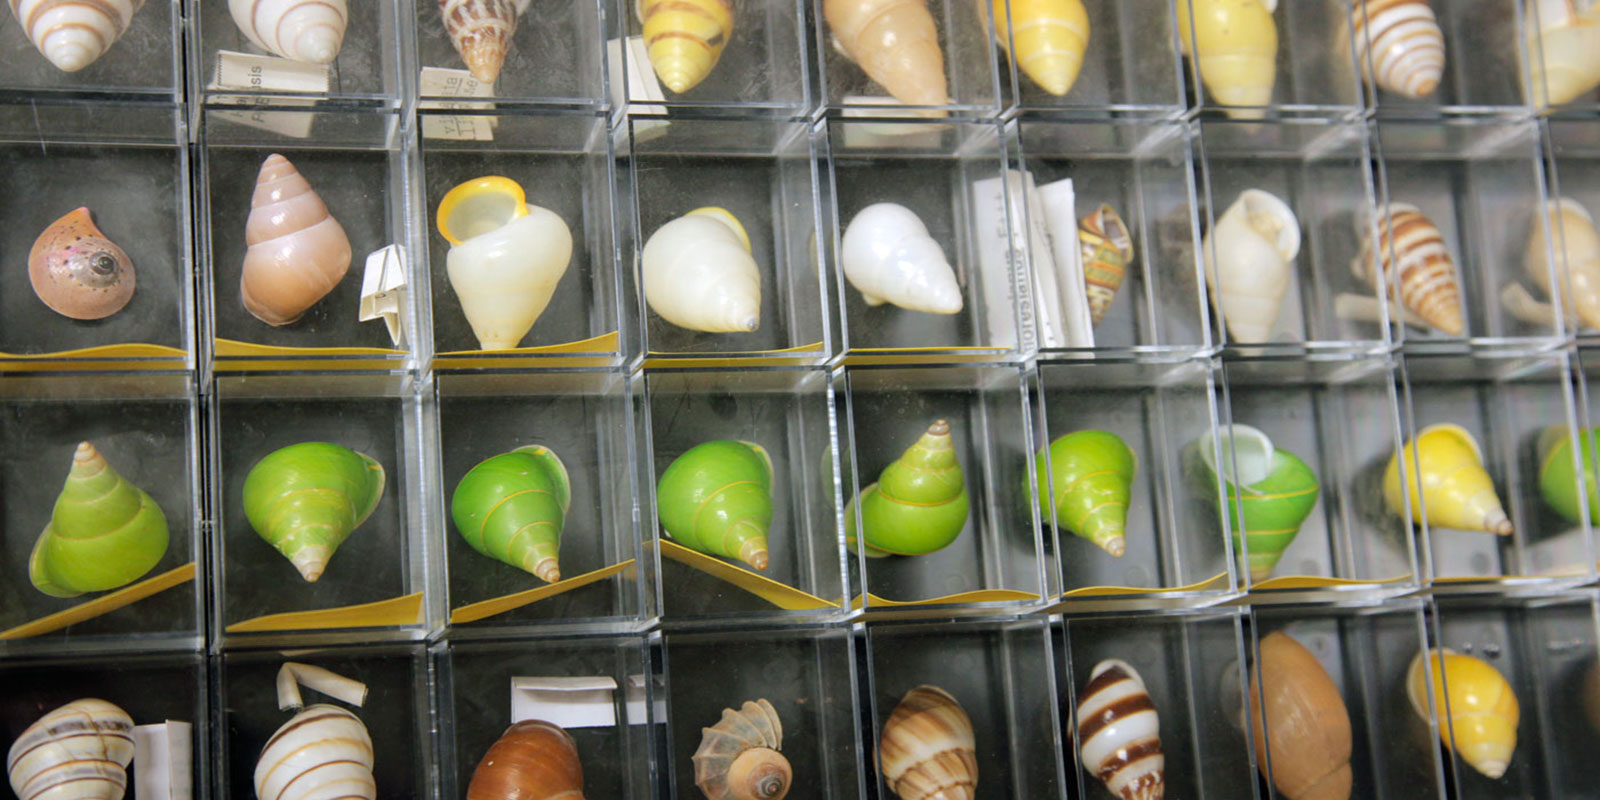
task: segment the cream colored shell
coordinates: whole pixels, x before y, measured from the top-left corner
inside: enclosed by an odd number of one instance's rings
[[[1527,4],[1526,35],[1529,68],[1527,77],[1530,95],[1535,105],[1559,105],[1569,103],[1600,86],[1600,4],[1592,0],[1529,0]]]
[[[867,305],[876,306],[886,302],[902,308],[938,314],[952,314],[960,312],[964,304],[960,287],[939,243],[933,239],[923,221],[910,209],[894,203],[877,203],[862,209],[846,227],[841,244],[841,262],[846,279],[861,292]]]
[[[1226,210],[1202,240],[1206,279],[1212,297],[1234,341],[1248,344],[1266,342],[1273,331],[1291,280],[1291,265],[1300,247],[1299,223],[1290,207],[1274,195],[1258,189],[1247,189]]]
[[[483,350],[514,349],[547,307],[572,258],[573,240],[569,227],[556,213],[529,203],[526,214],[450,248],[447,258],[448,278]]]
[[[1548,203],[1543,226],[1536,217],[1525,258],[1525,266],[1530,278],[1549,296],[1553,297],[1551,275],[1555,274],[1569,316],[1581,320],[1588,328],[1600,328],[1600,232],[1591,213],[1577,202],[1568,198],[1558,198]],[[1556,257],[1553,267],[1550,258],[1552,253]]]
[[[100,58],[128,30],[134,14],[142,8],[144,0],[9,0],[12,11],[34,45],[56,68],[69,73],[77,72]]]
[[[742,226],[732,214],[720,208],[700,208],[667,223],[651,234],[641,253],[641,269],[646,299],[651,310],[678,327],[707,332],[750,332],[759,329],[762,282],[759,269],[751,254],[749,240]]]
[[[340,51],[348,22],[349,12],[346,0],[229,0],[230,11],[237,26],[254,45],[274,55],[297,61],[318,64],[332,64]]]
[[[326,704],[316,704],[306,708],[281,726],[264,747],[254,772],[254,783],[258,800],[320,800],[334,798],[373,800],[376,794],[373,766],[374,760],[371,738],[365,725],[349,710]]]
[[[127,768],[134,756],[133,720],[120,708],[104,700],[87,698],[74,701],[50,711],[22,732],[9,750],[6,764],[12,789],[20,800],[121,800],[127,785]]]

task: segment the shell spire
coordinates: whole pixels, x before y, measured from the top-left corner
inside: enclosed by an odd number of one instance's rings
[[[662,474],[657,489],[657,512],[662,527],[676,542],[702,553],[741,560],[758,570],[766,570],[769,560],[767,536],[773,513],[771,494],[773,474],[771,459],[763,447],[749,442],[723,440],[703,443],[678,456]]]
[[[865,553],[870,557],[893,555],[922,555],[942,549],[952,543],[965,527],[969,515],[970,503],[950,426],[946,420],[939,419],[932,424],[911,447],[881,472],[878,481],[866,487],[845,511],[847,544],[854,549],[861,546],[859,539],[865,539]],[[858,537],[855,507],[859,501],[862,534]]]
[[[638,0],[636,8],[643,25],[642,34],[653,69],[662,82],[675,93],[681,94],[694,88],[710,74],[731,37],[736,14],[731,0]]]
[[[447,32],[458,53],[474,77],[483,82],[492,84],[497,81],[516,30],[519,16],[529,6],[529,0],[439,0],[440,11]]]
[[[787,759],[781,754],[782,734],[781,720],[771,703],[764,698],[755,701],[746,701],[739,710],[725,708],[717,725],[702,729],[702,740],[693,757],[696,784],[709,800],[780,800],[787,794],[792,783],[792,769]]]
[[[915,106],[943,105],[949,101],[944,61],[934,20],[927,7],[927,0],[823,0],[823,11],[838,48],[871,78],[902,103]]]
[[[246,228],[247,251],[244,259],[240,287],[241,299],[247,310],[259,320],[273,326],[290,325],[337,287],[346,274],[352,257],[352,248],[345,231],[297,168],[281,154],[271,154],[265,159],[258,174]]]
[[[134,756],[133,721],[123,709],[105,700],[86,698],[73,701],[50,711],[24,730],[9,750],[6,763],[11,786],[19,800],[70,800],[74,798],[122,798],[127,786],[127,769]]]
[[[1114,557],[1121,557],[1126,551],[1125,531],[1131,484],[1137,471],[1137,457],[1124,441],[1110,432],[1086,429],[1059,437],[1035,455],[1035,476],[1038,494],[1045,506],[1040,510],[1046,523],[1061,525],[1075,535],[1088,540]]]
[[[132,583],[158,564],[170,545],[166,517],[152,498],[117,472],[90,442],[84,441],[76,448],[71,469],[51,514],[51,520],[35,544],[29,559],[29,577],[38,590],[55,597],[72,597],[88,592],[111,590]]]
[[[1365,78],[1385,90],[1413,99],[1428,97],[1436,90],[1442,78],[1445,64],[1445,47],[1443,35],[1433,11],[1427,0],[1364,0],[1353,7],[1351,17],[1356,46],[1356,54]]]
[[[1097,663],[1091,671],[1091,679],[1078,700],[1076,731],[1083,765],[1103,781],[1111,792],[1123,800],[1162,800],[1164,793],[1164,757],[1159,735],[1159,716],[1141,676],[1131,665],[1115,658]]]
[[[253,44],[277,56],[297,61],[315,64],[331,64],[338,56],[348,24],[349,13],[347,0],[229,0],[230,11],[237,26]]]
[[[1483,775],[1498,780],[1505,774],[1514,752],[1521,709],[1511,687],[1503,675],[1486,661],[1445,648],[1426,651],[1432,674],[1430,682],[1423,651],[1417,654],[1407,672],[1407,694],[1413,708],[1424,720],[1429,719],[1428,706],[1424,698],[1430,697],[1439,721],[1439,734],[1447,747]]]
[[[992,0],[997,41],[1030,79],[1051,95],[1065,96],[1078,78],[1090,37],[1090,22],[1082,0]]]
[[[487,751],[473,773],[467,789],[466,800],[583,800],[583,772],[575,742],[567,732],[555,724],[540,720],[530,720],[512,724]]]
[[[1414,206],[1406,203],[1391,203],[1388,215],[1378,220],[1375,246],[1371,235],[1365,238],[1359,257],[1352,266],[1357,277],[1364,278],[1433,327],[1450,336],[1461,336],[1465,329],[1461,290],[1456,269],[1442,235],[1435,223]]]
[[[97,320],[116,314],[130,302],[136,287],[136,275],[133,264],[125,251],[107,237],[94,223],[88,208],[80,207],[57,219],[38,236],[29,253],[28,266],[30,283],[38,298],[58,314],[77,320]]]
[[[946,691],[930,684],[911,689],[899,702],[884,725],[879,750],[879,761],[885,785],[902,800],[973,800],[977,795],[978,768],[975,754],[976,741],[971,721],[958,701]]]

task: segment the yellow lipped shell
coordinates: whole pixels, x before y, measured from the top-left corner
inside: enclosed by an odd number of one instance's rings
[[[1441,424],[1424,428],[1403,449],[1411,513],[1414,521],[1424,517],[1430,526],[1510,535],[1513,527],[1500,502],[1490,477],[1483,467],[1483,453],[1469,431],[1455,425]],[[1383,478],[1383,496],[1390,511],[1401,516],[1406,505],[1401,489],[1401,468],[1397,456],[1391,456]]]
[[[1432,675],[1432,703],[1439,720],[1439,732],[1444,744],[1476,770],[1491,779],[1503,777],[1513,755],[1520,714],[1519,705],[1510,685],[1499,671],[1485,661],[1443,647],[1428,651]],[[1425,721],[1430,717],[1425,699],[1429,694],[1429,677],[1424,666],[1423,652],[1419,652],[1410,665],[1407,675],[1407,694],[1413,708]]]
[[[133,720],[121,708],[104,700],[85,698],[68,703],[49,712],[24,730],[10,748],[6,762],[11,786],[19,800],[116,800],[123,797],[127,784],[127,768],[134,757]]]
[[[715,66],[732,33],[734,22],[734,9],[731,0],[638,0],[636,8],[643,25],[643,36],[652,66],[662,83],[675,93],[687,92],[702,82]]]
[[[703,739],[693,757],[696,784],[709,800],[780,800],[787,794],[792,782],[792,771],[788,760],[781,754],[782,732],[781,720],[771,703],[764,698],[747,702],[738,710],[724,708],[720,722],[702,730]]]
[[[991,0],[997,41],[1030,79],[1051,95],[1062,96],[1068,93],[1078,77],[1090,37],[1090,23],[1082,0]]]
[[[957,700],[941,688],[923,684],[909,691],[894,709],[884,726],[879,751],[879,761],[885,785],[902,800],[972,800],[976,797],[978,773],[975,750],[976,743],[971,721]]]
[[[1261,107],[1270,104],[1275,82],[1278,37],[1273,15],[1277,0],[1179,0],[1177,4],[1180,39],[1184,55],[1195,55],[1202,82],[1217,103],[1227,108],[1229,116],[1239,119],[1260,119],[1265,115]],[[1191,26],[1191,3],[1194,8]]]

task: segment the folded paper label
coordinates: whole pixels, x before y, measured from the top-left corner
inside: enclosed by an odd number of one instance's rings
[[[631,725],[643,725],[648,723],[650,718],[648,713],[650,709],[647,703],[646,675],[629,675],[625,688],[625,701],[627,722]],[[658,676],[652,680],[655,701],[653,705],[656,719],[664,721],[667,717],[666,693],[664,681]]]
[[[219,50],[213,80],[207,89],[292,92],[310,94],[327,94],[329,90],[329,72],[325,65],[300,62],[277,57]]]
[[[363,276],[362,291],[359,306],[359,319],[364,322],[382,318],[396,347],[405,348],[404,308],[407,290],[407,265],[404,247],[399,244],[391,244],[368,255]]]
[[[978,256],[978,270],[981,276],[989,345],[1019,348],[1025,352],[1035,349],[1038,334],[1054,335],[1037,319],[1037,307],[1022,265],[1026,263],[1026,236],[1019,225],[1009,224],[1006,181],[1013,183],[1012,195],[1021,194],[1021,182],[1016,172],[1008,170],[1005,176],[976,181],[971,185]]]
[[[616,679],[607,676],[561,677],[533,677],[513,676],[511,680],[511,723],[532,720],[543,720],[564,728],[609,727],[617,725],[613,695],[618,687]]]
[[[136,726],[133,730],[134,748],[134,796],[140,800],[189,800],[192,796],[192,725],[187,722],[169,720],[163,723]]]
[[[429,98],[494,98],[494,85],[477,80],[468,70],[431,67],[423,67],[419,81],[420,95]],[[489,116],[423,114],[422,119],[423,138],[474,141],[493,141],[497,118]],[[495,108],[493,103],[477,101],[447,101],[434,104],[445,109],[479,110]]]

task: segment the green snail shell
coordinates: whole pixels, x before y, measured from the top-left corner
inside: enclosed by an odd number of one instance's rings
[[[385,481],[385,469],[372,458],[334,443],[306,442],[282,448],[261,459],[247,475],[243,490],[244,510],[253,529],[291,561],[307,582],[314,582],[321,576],[334,552],[360,524],[368,518],[381,500]]]
[[[1571,440],[1567,426],[1554,426],[1546,429],[1540,436],[1537,447],[1540,465],[1538,474],[1540,493],[1550,507],[1574,525],[1581,522],[1578,478],[1572,463]],[[1591,521],[1600,521],[1600,495],[1597,491],[1595,470],[1596,436],[1600,429],[1578,432],[1583,481],[1587,489],[1587,502]]]
[[[1238,484],[1225,478],[1227,509],[1238,509],[1239,523],[1230,527],[1234,547],[1242,556],[1248,553],[1248,567],[1252,580],[1267,578],[1295,537],[1316,504],[1320,491],[1318,478],[1308,465],[1294,454],[1274,446],[1264,433],[1250,426],[1236,425],[1221,427],[1221,450],[1223,459],[1232,458],[1237,471]],[[1207,469],[1208,481],[1216,474],[1209,434],[1198,443],[1200,457]],[[1242,528],[1245,540],[1242,548],[1239,532]]]
[[[767,535],[773,514],[771,492],[773,473],[770,457],[761,446],[748,442],[723,440],[703,443],[680,455],[661,475],[657,492],[658,515],[663,528],[675,541],[691,549],[711,555],[742,560],[758,570],[765,570],[769,563]]]
[[[529,445],[486,459],[471,469],[458,483],[451,502],[452,519],[460,533],[474,550],[519,568],[552,583],[560,580],[558,545],[571,498],[569,474],[557,455],[546,447]]]
[[[880,473],[878,482],[867,486],[846,510],[846,543],[853,549],[858,547],[855,506],[859,500],[865,554],[870,557],[894,555],[923,555],[940,550],[954,542],[964,528],[969,514],[969,501],[960,465],[957,459],[949,424],[943,419],[935,421],[914,444]]]
[[[84,593],[113,589],[132,583],[153,568],[166,553],[170,540],[165,514],[148,494],[123,478],[89,442],[80,442],[73,457],[73,464],[52,511],[51,520],[38,539],[29,558],[29,578],[38,590],[54,597],[74,597]]]
[[[1039,497],[1044,500],[1043,519],[1050,524],[1060,523],[1075,535],[1093,542],[1114,557],[1121,557],[1126,551],[1125,532],[1131,485],[1137,471],[1137,458],[1125,442],[1114,434],[1098,430],[1082,430],[1059,437],[1048,446],[1048,463],[1044,447],[1035,456],[1035,472]]]

